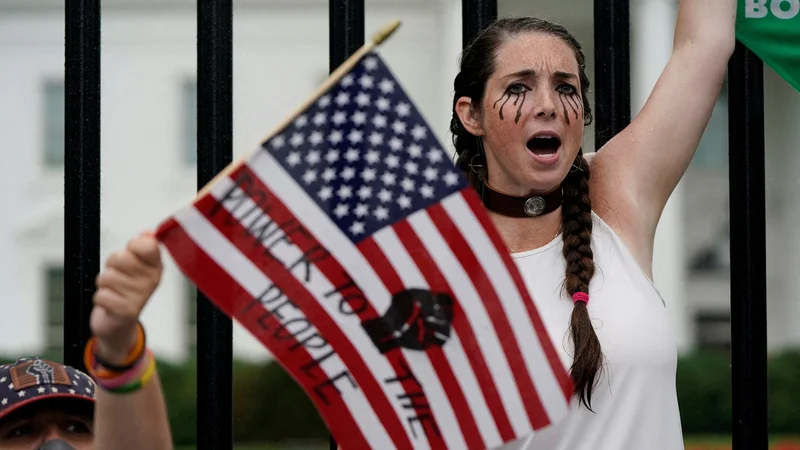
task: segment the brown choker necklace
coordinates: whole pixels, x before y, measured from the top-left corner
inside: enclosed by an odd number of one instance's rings
[[[482,201],[486,208],[494,212],[505,216],[521,218],[530,217],[535,217],[555,211],[562,203],[562,190],[560,186],[556,189],[547,194],[517,197],[501,193],[492,189],[488,184],[483,183]]]

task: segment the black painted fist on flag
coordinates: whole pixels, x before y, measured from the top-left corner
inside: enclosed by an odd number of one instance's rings
[[[421,351],[433,346],[443,346],[450,336],[450,329],[453,317],[453,299],[446,293],[435,293],[422,289],[407,289],[393,295],[390,306],[383,317],[364,321],[362,326],[377,348],[384,353],[399,346],[404,348]]]

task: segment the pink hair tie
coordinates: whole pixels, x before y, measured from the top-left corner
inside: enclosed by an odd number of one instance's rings
[[[581,292],[577,292],[572,295],[572,298],[575,304],[578,302],[584,302],[584,304],[588,304],[589,296],[587,293]]]

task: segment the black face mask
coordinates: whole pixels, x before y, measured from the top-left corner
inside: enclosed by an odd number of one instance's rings
[[[54,439],[56,440],[51,440],[45,443],[36,450],[76,450],[71,445],[64,441],[60,439]]]

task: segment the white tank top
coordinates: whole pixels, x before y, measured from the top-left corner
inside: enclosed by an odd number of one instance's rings
[[[529,437],[504,445],[501,450],[678,450],[684,449],[676,391],[677,347],[671,324],[662,298],[615,232],[593,212],[592,245],[596,270],[590,284],[588,310],[603,350],[605,361],[604,372],[592,399],[593,414],[573,398],[573,408],[564,420]],[[560,236],[542,248],[512,255],[530,292],[565,367],[569,368],[572,361],[570,354],[571,344],[568,329],[573,303],[563,289],[565,263],[562,253],[562,241]]]

